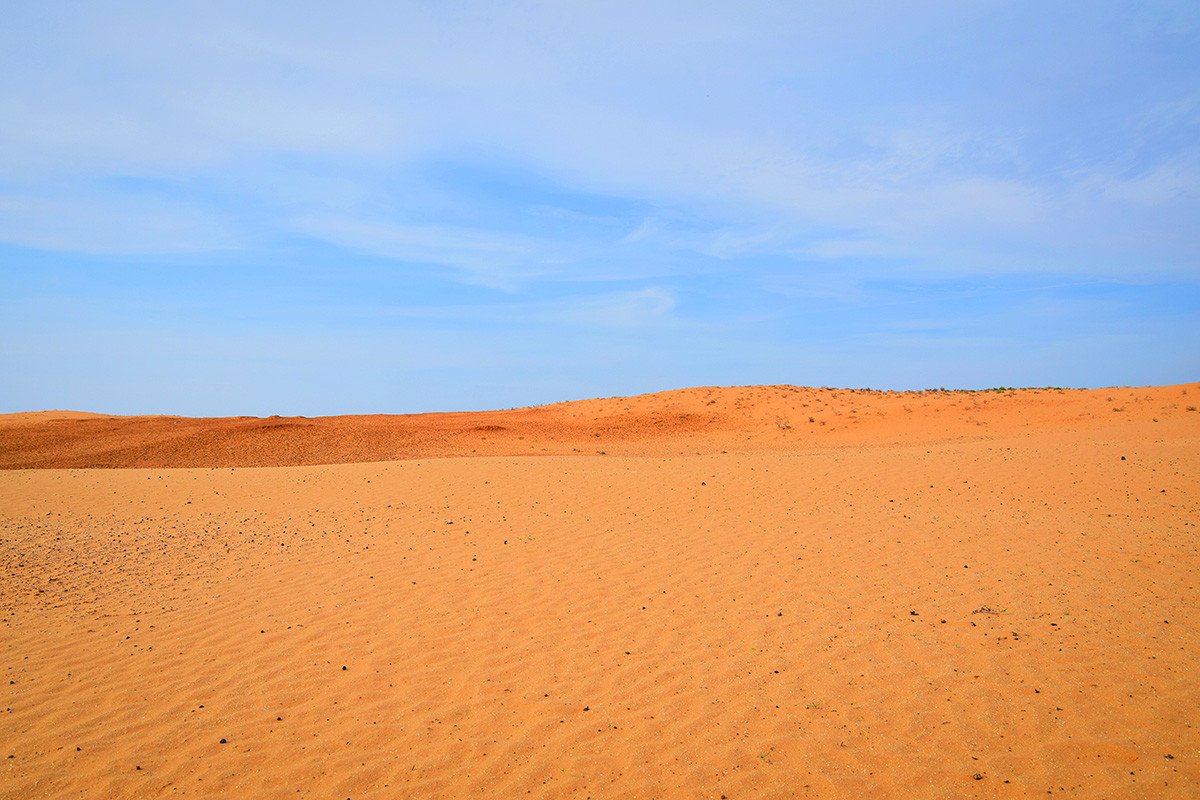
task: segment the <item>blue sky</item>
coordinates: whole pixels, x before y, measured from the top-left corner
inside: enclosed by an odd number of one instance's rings
[[[667,2],[19,3],[0,0],[0,413],[65,407],[113,413],[304,415],[500,408],[702,385],[775,384],[888,388],[1159,384],[1200,380],[1200,6],[1193,2]]]

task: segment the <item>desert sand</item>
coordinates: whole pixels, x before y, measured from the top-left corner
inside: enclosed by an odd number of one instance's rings
[[[393,417],[184,419],[49,412],[0,416],[0,669],[8,692],[0,706],[0,798],[341,797],[819,798],[966,797],[1197,798],[1200,790],[1200,384],[1145,388],[899,393],[783,387],[705,388],[507,411]]]

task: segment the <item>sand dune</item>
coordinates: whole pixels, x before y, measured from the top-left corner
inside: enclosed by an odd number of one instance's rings
[[[1194,385],[1130,389],[889,392],[791,387],[704,387],[625,398],[599,399],[504,411],[409,415],[267,418],[122,417],[72,412],[46,412],[0,415],[0,468],[51,468],[291,466],[488,455],[695,455],[848,445],[967,441],[1048,431],[1056,434],[1116,429],[1158,435],[1195,419],[1186,410],[1200,400]]]
[[[411,416],[216,420],[50,413],[0,416],[0,663],[8,692],[0,710],[0,797],[835,797],[1195,797],[1200,795],[1200,611],[1200,384],[1076,391],[890,393],[781,387],[706,388],[499,412]]]

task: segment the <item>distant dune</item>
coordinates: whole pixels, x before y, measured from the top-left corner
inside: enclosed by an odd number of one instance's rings
[[[784,387],[704,388],[488,413],[286,419],[130,417],[51,412],[0,416],[0,591],[0,798],[662,798],[1196,798],[1200,781],[1200,411],[1200,384],[1146,388],[900,393]]]
[[[372,462],[437,457],[594,454],[659,456],[776,450],[833,445],[988,439],[1038,431],[1090,431],[1113,427],[1185,424],[1200,395],[1197,383],[1183,386],[1086,390],[1032,389],[993,391],[890,392],[784,386],[686,389],[632,397],[580,401],[506,411],[325,417],[195,418],[164,416],[111,416],[73,412],[47,412],[0,415],[0,468],[129,468],[287,466]]]

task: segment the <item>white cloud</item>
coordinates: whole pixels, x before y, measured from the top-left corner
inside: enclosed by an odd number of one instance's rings
[[[681,328],[692,324],[676,314],[678,302],[674,292],[666,287],[649,286],[641,289],[626,291],[577,292],[566,296],[537,299],[507,299],[503,301],[464,305],[384,306],[373,304],[357,307],[354,312],[358,318],[376,317],[419,322],[434,321],[445,323],[468,324],[474,329],[511,329],[554,330],[569,335],[595,328],[642,330],[653,328]]]
[[[1146,172],[1128,177],[1112,174],[1096,174],[1085,179],[1080,188],[1093,191],[1102,196],[1143,206],[1167,206],[1181,199],[1196,200],[1200,195],[1200,158],[1183,156],[1156,165]]]
[[[636,291],[604,294],[562,303],[540,315],[544,321],[565,323],[576,326],[590,326],[638,328],[672,322],[676,301],[674,295],[670,291],[660,288],[648,288]]]
[[[819,240],[804,248],[803,253],[825,260],[837,260],[851,258],[886,258],[893,257],[904,251],[900,247],[876,239],[832,238]]]
[[[405,262],[436,264],[463,271],[468,281],[498,288],[511,289],[515,280],[544,274],[567,258],[566,250],[532,237],[459,226],[439,225],[406,225],[349,218],[308,218],[296,221],[293,226],[296,231],[361,252]]]
[[[52,251],[104,254],[151,255],[212,252],[237,248],[246,244],[245,234],[225,217],[192,203],[138,197],[116,196],[69,196],[38,197],[0,196],[0,242]]]
[[[1085,252],[1098,239],[1089,217],[1144,243],[1140,257],[1120,269],[1146,271],[1158,240],[1112,209],[1125,202],[1195,208],[1196,163],[1167,148],[1133,179],[1105,172],[1108,162],[1054,143],[1054,137],[1088,143],[1047,103],[1016,99],[1005,87],[1043,62],[1057,80],[1099,63],[1120,44],[1067,27],[1053,64],[1038,48],[1037,33],[994,28],[1011,13],[998,4],[917,3],[900,8],[884,3],[765,5],[650,3],[512,4],[500,11],[486,4],[295,4],[283,14],[273,3],[94,4],[58,20],[32,6],[14,15],[9,34],[0,39],[0,175],[15,197],[36,197],[45,182],[83,186],[116,174],[184,181],[201,177],[221,194],[266,209],[255,221],[259,240],[300,228],[351,248],[395,258],[447,264],[472,279],[500,285],[553,273],[581,251],[526,228],[478,231],[456,219],[442,221],[393,199],[414,191],[404,171],[429,160],[502,160],[574,190],[631,198],[655,211],[625,242],[732,259],[762,253],[813,255],[819,258],[905,256],[937,271],[989,269],[991,243],[1000,239]],[[28,242],[85,240],[95,228],[25,200],[4,229]],[[222,199],[178,205],[148,231],[179,227],[188,247],[230,240],[219,234]],[[1164,127],[1194,125],[1197,92],[1148,99],[1137,141]],[[106,197],[83,191],[62,199],[82,219],[112,217]],[[358,183],[358,202],[322,192],[331,174]],[[1072,86],[1046,84],[1037,98],[1072,97]],[[289,181],[289,195],[271,180],[279,171],[314,177]],[[97,232],[104,249],[120,249],[117,237]],[[973,42],[991,47],[961,58]],[[973,241],[974,256],[951,259]],[[981,122],[971,114],[981,107],[992,115]],[[1071,176],[1054,159],[1071,161]]]

